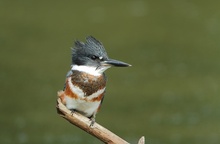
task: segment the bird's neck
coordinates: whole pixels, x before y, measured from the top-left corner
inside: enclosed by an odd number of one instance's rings
[[[80,65],[81,66],[77,65],[72,65],[72,66],[71,70],[74,71],[74,70],[87,73],[94,76],[101,76],[106,69],[104,69],[98,68],[97,70],[97,67],[88,66],[84,66]]]

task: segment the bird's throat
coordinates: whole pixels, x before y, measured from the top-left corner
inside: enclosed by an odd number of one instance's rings
[[[86,66],[72,65],[71,71],[72,70],[74,70],[87,73],[94,76],[98,76],[102,75],[105,70],[111,67],[103,66],[98,67]]]

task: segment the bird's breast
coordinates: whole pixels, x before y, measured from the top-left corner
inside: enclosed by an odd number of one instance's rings
[[[100,90],[105,89],[106,83],[106,79],[104,75],[99,76],[95,76],[85,73],[77,71],[76,71],[67,79],[68,85],[73,89],[70,89],[74,92],[79,93],[86,97],[93,95],[95,93]]]
[[[88,87],[84,86],[83,87],[79,87],[79,85],[74,85],[73,81],[72,83],[72,78],[67,78],[67,83],[65,91],[66,95],[73,98],[78,99],[84,100],[87,101],[94,101],[101,100],[101,99],[103,96],[105,91],[105,87],[100,87],[100,89],[95,89],[97,90],[91,89],[89,89],[93,87],[92,86]]]

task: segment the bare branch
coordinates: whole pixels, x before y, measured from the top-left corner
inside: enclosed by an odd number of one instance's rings
[[[57,100],[57,111],[60,116],[64,118],[71,123],[76,126],[90,134],[94,136],[103,142],[109,144],[128,144],[128,142],[127,142],[107,129],[95,122],[93,126],[90,126],[91,121],[90,120],[90,119],[76,112],[74,112],[74,113],[67,109],[66,106],[63,105],[59,97]],[[144,137],[143,137],[139,140],[139,144],[144,144]]]

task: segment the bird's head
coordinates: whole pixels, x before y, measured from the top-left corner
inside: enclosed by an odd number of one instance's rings
[[[124,67],[131,66],[130,64],[124,63],[124,62],[108,58],[108,56],[102,43],[97,40],[93,37],[92,36],[88,36],[87,38],[86,36],[86,42],[84,43],[79,41],[75,41],[75,46],[76,47],[72,48],[72,69],[77,69],[85,71],[93,71],[99,73],[97,74],[102,74],[104,71],[112,66],[120,67]]]

